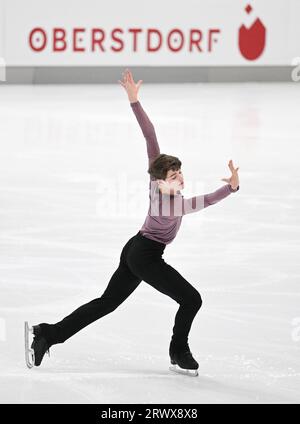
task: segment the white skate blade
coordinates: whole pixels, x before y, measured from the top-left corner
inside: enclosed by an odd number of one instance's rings
[[[33,333],[33,331],[32,327],[30,328],[27,321],[25,321],[24,326],[24,331],[25,351],[25,361],[28,368],[32,368],[34,365],[34,352],[29,346],[29,332]]]
[[[169,368],[170,371],[174,372],[179,374],[186,375],[193,377],[197,377],[198,376],[198,372],[197,370],[185,369],[180,368],[177,364],[175,365],[171,365]]]

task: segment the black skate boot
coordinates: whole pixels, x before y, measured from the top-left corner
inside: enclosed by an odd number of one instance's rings
[[[187,342],[181,345],[176,345],[171,341],[169,349],[169,353],[172,367],[168,368],[172,371],[188,375],[194,376],[198,376],[198,371],[199,365],[197,361],[193,357]]]
[[[41,363],[45,353],[47,352],[50,357],[50,350],[49,352],[50,345],[45,338],[42,333],[41,326],[37,325],[32,327],[34,338],[32,343],[31,346],[33,357],[33,362],[35,366],[39,366]]]

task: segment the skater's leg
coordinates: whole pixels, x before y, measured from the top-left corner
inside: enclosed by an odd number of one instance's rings
[[[98,319],[108,314],[117,308],[137,287],[140,283],[141,279],[133,274],[122,259],[118,267],[112,276],[107,287],[101,297],[95,299],[81,306],[63,319],[55,324],[48,324],[44,323],[40,324],[43,332],[50,345],[63,342],[83,328]]]
[[[187,342],[192,323],[196,315],[202,304],[202,300],[199,292],[174,268],[165,262],[163,258],[158,258],[150,265],[146,266],[140,261],[135,260],[131,257],[129,260],[129,266],[132,272],[133,272],[146,282],[159,291],[167,295],[173,299],[179,304],[179,308],[176,314],[174,323],[172,341],[177,345],[183,345]]]

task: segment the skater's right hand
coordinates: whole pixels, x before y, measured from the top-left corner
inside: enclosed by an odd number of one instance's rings
[[[141,85],[143,81],[141,80],[138,81],[137,84],[134,82],[133,77],[131,71],[130,72],[128,68],[126,68],[125,72],[122,73],[123,79],[122,81],[118,79],[118,81],[124,88],[127,93],[129,101],[132,103],[138,101],[138,92]]]

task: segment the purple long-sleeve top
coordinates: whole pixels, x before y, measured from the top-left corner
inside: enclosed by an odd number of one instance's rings
[[[147,238],[166,244],[172,243],[181,225],[182,217],[187,214],[196,212],[218,202],[239,189],[233,190],[229,184],[223,185],[222,187],[211,193],[195,196],[187,199],[179,192],[173,195],[165,194],[161,193],[158,187],[158,183],[156,179],[150,175],[149,190],[149,195],[150,201],[148,213],[140,231]],[[137,101],[130,104],[146,140],[147,153],[148,157],[148,167],[151,163],[160,153],[160,150],[153,124],[142,107],[140,102]]]

